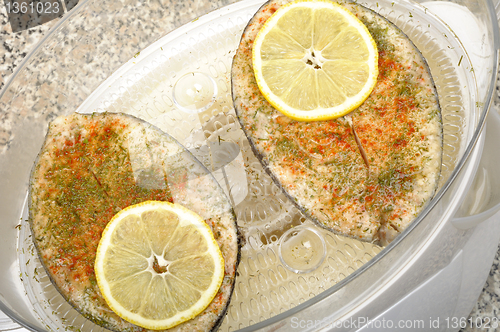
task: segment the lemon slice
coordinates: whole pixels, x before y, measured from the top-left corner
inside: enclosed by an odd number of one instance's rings
[[[253,68],[260,91],[273,107],[295,120],[308,121],[333,119],[345,115],[359,106],[369,95],[376,84],[378,73],[378,53],[376,44],[365,25],[343,6],[326,0],[299,0],[287,4],[279,8],[265,23],[255,38],[252,53]]]
[[[99,289],[111,309],[122,318],[134,324],[149,329],[167,329],[193,318],[203,311],[211,302],[220,288],[224,275],[224,260],[210,228],[199,215],[179,205],[166,202],[148,201],[123,209],[114,216],[104,230],[97,250],[95,269]]]

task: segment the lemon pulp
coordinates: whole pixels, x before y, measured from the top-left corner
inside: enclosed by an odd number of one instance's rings
[[[142,327],[150,329],[167,329],[193,318],[203,311],[211,302],[218,292],[224,276],[224,261],[220,250],[209,227],[200,216],[180,205],[166,202],[148,201],[124,209],[113,217],[103,232],[97,251],[95,266],[95,271],[99,289],[111,309],[125,320]]]
[[[255,38],[252,53],[252,61],[256,81],[262,94],[271,105],[284,114],[296,120],[308,121],[333,119],[345,115],[359,106],[369,95],[376,84],[378,73],[378,53],[376,45],[365,25],[348,10],[339,4],[323,0],[299,0],[280,7],[265,23]]]

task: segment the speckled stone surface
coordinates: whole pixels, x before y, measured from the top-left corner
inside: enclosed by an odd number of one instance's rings
[[[6,82],[11,76],[18,65],[22,62],[25,57],[31,50],[42,38],[46,33],[58,20],[53,20],[37,26],[14,33],[7,14],[7,8],[3,4],[0,8],[0,39],[1,43],[0,48],[0,89],[2,89]]]
[[[498,329],[491,328],[489,329],[482,328],[475,326],[474,322],[477,322],[480,317],[480,322],[493,322],[493,319],[500,317],[500,250],[496,255],[489,275],[480,296],[469,317],[473,323],[470,327],[461,331],[497,331]]]
[[[75,70],[85,70],[91,73],[93,69],[91,62],[93,52],[98,51],[105,56],[110,65],[103,75],[111,73],[115,68],[153,41],[159,37],[152,32],[162,28],[168,31],[185,23],[197,16],[223,6],[236,2],[236,0],[219,0],[215,1],[193,0],[172,0],[168,8],[164,8],[157,2],[158,11],[148,11],[148,15],[154,13],[163,17],[156,20],[157,24],[138,23],[133,21],[123,20],[118,20],[116,28],[123,40],[117,43],[127,46],[119,50],[108,48],[109,44],[104,43],[107,39],[102,37],[102,31],[96,31],[95,36],[102,39],[103,43],[97,45],[90,40],[76,39],[74,48],[66,47],[63,51],[70,50],[72,56],[77,58],[88,65],[81,68],[74,68],[74,62],[61,59],[61,63],[68,68],[68,75]],[[65,13],[76,5],[77,1],[65,2],[64,13],[49,20],[40,17],[37,21],[25,19],[23,28],[12,29],[6,7],[2,1],[0,5],[0,91],[14,99],[16,94],[22,87],[22,83],[38,77],[29,75],[29,66],[34,66],[41,61],[46,61],[52,55],[51,51],[58,47],[65,47],[60,45],[45,45],[47,52],[40,52],[38,57],[23,65],[28,68],[26,77],[19,77],[19,85],[11,86],[9,91],[4,91],[6,84],[18,67],[22,65],[26,55],[37,46],[51,28],[57,27]],[[483,290],[477,302],[470,315],[471,320],[476,322],[479,317],[485,321],[490,320],[494,317],[500,317],[500,247]],[[89,75],[88,81],[81,82],[79,91],[73,91],[69,87],[67,91],[62,91],[56,101],[69,107],[83,101],[96,85],[106,77]],[[78,17],[74,28],[63,27],[57,32],[67,36],[72,34],[77,35],[78,29],[85,29],[95,21],[108,19],[105,10],[106,6],[127,6],[127,1],[115,2],[103,1],[100,9],[96,7],[93,15]],[[34,117],[50,118],[56,115],[44,113],[44,106],[52,102],[43,96],[54,92],[55,88],[51,81],[59,78],[51,76],[51,80],[42,81],[38,82],[42,87],[42,96],[33,95],[33,100],[14,101],[13,105],[25,106],[29,105],[35,112],[38,108],[41,112]],[[0,147],[7,147],[15,134],[13,128],[17,119],[9,112],[0,111]],[[149,40],[141,40],[131,37],[133,29],[140,29],[151,32],[152,36]],[[469,327],[461,331],[484,331],[488,329]],[[6,318],[0,315],[0,323],[6,326]],[[33,116],[19,111],[19,116]],[[499,89],[497,84],[497,103],[498,101]],[[66,42],[70,43],[72,38],[67,38]],[[141,11],[140,5],[135,10]],[[198,8],[195,13],[192,8]],[[116,39],[110,42],[116,43]]]

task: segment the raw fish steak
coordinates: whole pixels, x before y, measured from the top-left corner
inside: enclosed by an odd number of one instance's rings
[[[225,261],[225,277],[219,292],[207,309],[193,319],[173,328],[168,331],[207,331],[217,329],[226,311],[233,289],[239,256],[239,239],[233,211],[224,194],[216,182],[198,162],[172,138],[145,122],[129,115],[108,113],[85,115],[75,113],[68,116],[59,117],[51,123],[44,144],[33,168],[30,183],[30,197],[29,220],[35,244],[41,261],[53,283],[66,300],[83,315],[97,324],[116,331],[141,331],[145,330],[124,320],[110,310],[100,293],[94,273],[96,250],[103,230],[113,215],[127,206],[149,200],[168,201],[178,203],[202,216],[212,229]]]
[[[348,115],[352,122],[345,117],[327,121],[299,122],[286,117],[272,107],[260,92],[255,80],[252,65],[252,43],[263,23],[280,7],[289,0],[272,0],[263,5],[251,20],[244,31],[232,65],[232,85],[233,101],[237,116],[254,152],[270,175],[302,212],[322,226],[336,233],[355,238],[384,245],[390,242],[412,222],[431,198],[436,190],[440,172],[442,153],[442,124],[437,92],[427,64],[421,53],[402,31],[383,17],[356,3],[341,2],[365,24],[376,42],[379,54],[379,76],[374,90],[363,104]],[[364,159],[353,132],[353,127],[366,154]],[[348,61],[350,55],[346,54],[340,61]]]

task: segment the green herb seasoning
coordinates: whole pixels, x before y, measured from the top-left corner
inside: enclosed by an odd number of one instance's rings
[[[411,222],[434,193],[439,176],[441,161],[441,120],[437,94],[427,64],[413,44],[399,29],[382,17],[356,3],[344,3],[367,27],[376,42],[379,53],[379,71],[378,82],[368,99],[357,109],[350,113],[353,125],[369,160],[370,166],[368,170],[358,148],[350,124],[343,118],[328,121],[298,122],[284,116],[273,108],[260,93],[251,69],[252,57],[252,43],[264,21],[280,6],[289,1],[271,1],[253,18],[244,33],[233,63],[232,76],[234,105],[242,127],[266,169],[303,212],[323,226],[337,233],[367,241],[387,244]],[[347,56],[338,61],[350,61]]]

